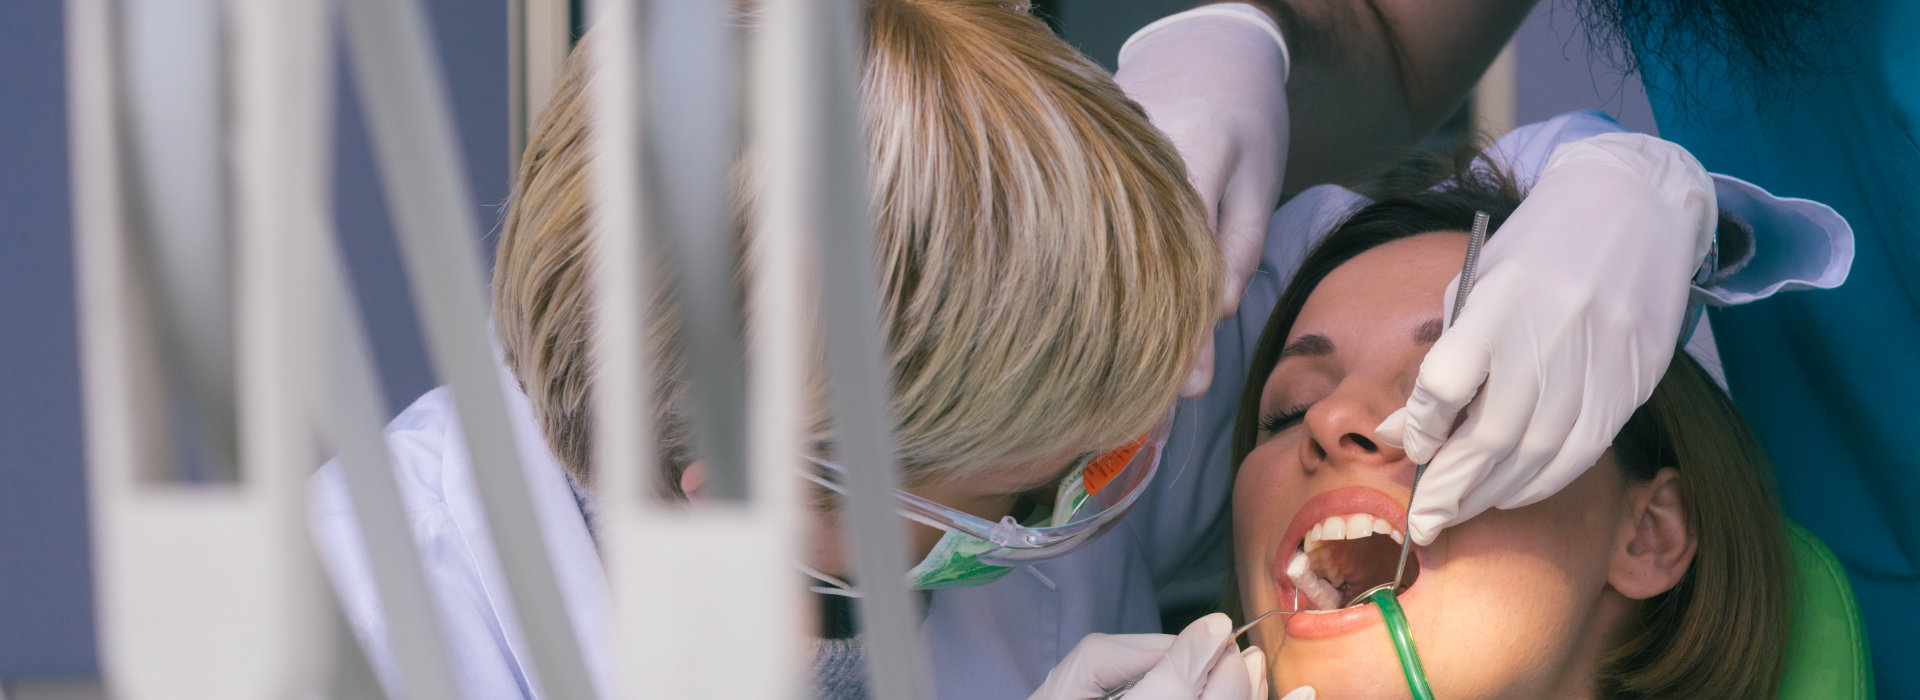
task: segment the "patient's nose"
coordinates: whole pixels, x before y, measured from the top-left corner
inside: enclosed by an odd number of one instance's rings
[[[1313,405],[1305,417],[1309,435],[1303,442],[1303,465],[1310,470],[1322,467],[1357,468],[1392,468],[1407,459],[1404,451],[1376,440],[1371,431],[1389,413],[1398,406],[1383,406],[1379,400],[1338,391]]]

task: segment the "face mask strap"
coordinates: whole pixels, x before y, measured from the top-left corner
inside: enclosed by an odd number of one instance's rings
[[[810,591],[819,594],[840,596],[848,598],[860,598],[864,595],[853,588],[850,583],[841,578],[835,577],[802,564],[796,564],[807,576],[828,585],[808,587]]]

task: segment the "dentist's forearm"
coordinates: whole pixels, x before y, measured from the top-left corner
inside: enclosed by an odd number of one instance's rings
[[[1289,158],[1284,181],[1287,191],[1297,191],[1326,182],[1355,182],[1390,166],[1456,110],[1538,0],[1239,0],[1260,8],[1277,18],[1293,60],[1286,93],[1291,117]]]

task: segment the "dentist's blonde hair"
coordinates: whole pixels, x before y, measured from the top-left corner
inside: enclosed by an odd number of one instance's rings
[[[1021,6],[995,0],[876,0],[868,3],[866,57],[861,89],[888,368],[893,384],[894,442],[910,485],[969,476],[988,466],[1119,446],[1142,434],[1169,407],[1211,327],[1222,284],[1221,261],[1177,152],[1102,70],[1055,36]],[[586,51],[576,51],[526,151],[498,246],[494,283],[495,324],[508,363],[528,394],[545,435],[567,471],[581,483],[591,482],[591,296],[589,285],[590,137]],[[677,330],[662,293],[654,329],[657,409],[667,489],[678,492],[678,475],[692,460],[682,408]],[[820,407],[816,443],[831,451],[830,417]],[[742,199],[741,220],[751,219],[751,196]]]

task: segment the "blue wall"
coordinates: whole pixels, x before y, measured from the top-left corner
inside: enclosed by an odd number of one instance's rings
[[[62,3],[52,0],[0,1],[0,301],[0,422],[0,678],[84,677],[96,674],[75,324],[67,146]],[[382,369],[384,383],[394,413],[435,383],[423,354],[362,120],[343,62],[337,128],[336,219]],[[485,230],[473,234],[488,243],[508,185],[506,9],[504,0],[428,0],[437,45],[451,88],[469,180]]]
[[[61,2],[0,2],[0,457],[0,675],[83,675],[93,669],[93,630],[87,552],[69,208]]]

